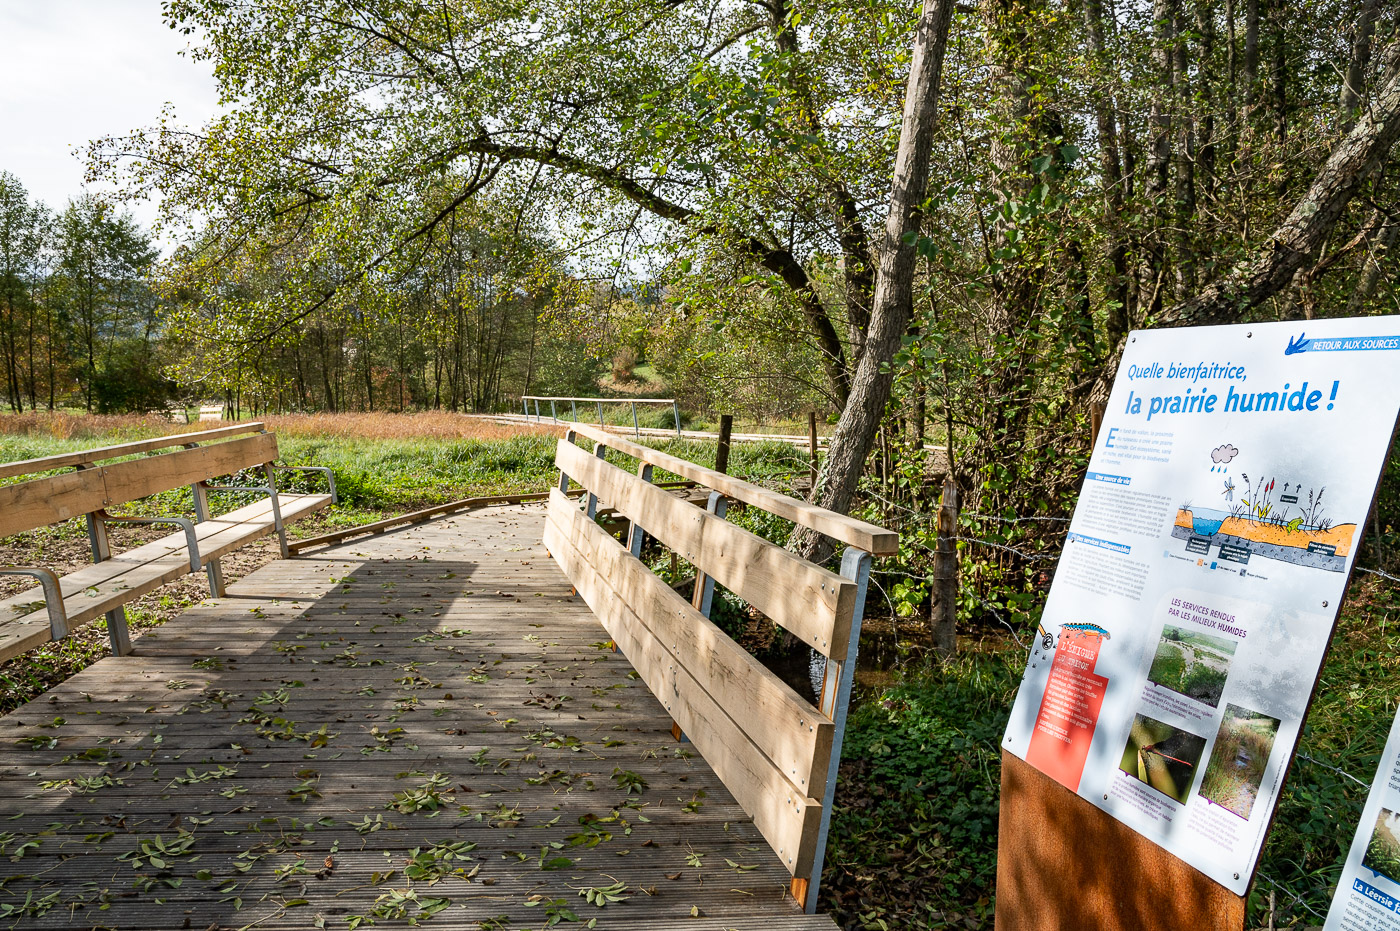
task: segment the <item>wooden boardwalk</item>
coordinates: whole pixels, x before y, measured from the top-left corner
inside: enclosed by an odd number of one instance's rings
[[[140,640],[131,656],[103,660],[0,721],[0,925],[30,928],[227,929],[398,927],[517,929],[596,922],[595,928],[772,931],[833,931],[831,919],[802,915],[786,892],[789,874],[703,760],[671,737],[669,718],[620,656],[608,650],[603,630],[540,545],[543,508],[515,506],[448,519],[271,564]]]

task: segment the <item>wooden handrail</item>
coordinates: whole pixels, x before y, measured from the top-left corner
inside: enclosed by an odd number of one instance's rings
[[[37,472],[93,463],[99,461],[192,443],[201,443],[247,433],[265,432],[265,425],[261,422],[251,422],[209,430],[178,434],[77,452],[0,464],[0,479]]]
[[[898,534],[893,531],[850,517],[693,463],[582,423],[572,423],[568,429],[617,451],[717,491],[729,497],[759,508],[823,534],[832,539],[878,556],[896,555],[898,551]]]

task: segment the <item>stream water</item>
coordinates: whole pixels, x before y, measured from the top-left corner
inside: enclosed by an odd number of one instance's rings
[[[857,704],[869,693],[893,684],[899,666],[920,662],[928,650],[927,631],[921,627],[907,624],[897,626],[888,619],[868,619],[862,630],[851,705]],[[812,650],[800,650],[764,658],[765,665],[806,700],[816,704],[825,672],[826,658]]]

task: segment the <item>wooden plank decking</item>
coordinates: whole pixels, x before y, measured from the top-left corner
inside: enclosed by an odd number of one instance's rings
[[[598,928],[775,931],[832,931],[830,918],[803,916],[785,894],[790,876],[703,760],[670,736],[670,720],[623,659],[606,648],[603,631],[540,545],[544,509],[519,506],[493,509],[270,564],[229,588],[228,597],[203,604],[138,640],[133,656],[105,659],[0,721],[0,924],[29,928],[229,929],[405,927],[413,917],[431,929],[539,929],[570,913]],[[621,897],[599,909],[579,892],[607,886]]]

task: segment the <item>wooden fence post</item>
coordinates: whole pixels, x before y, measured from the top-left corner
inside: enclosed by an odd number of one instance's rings
[[[959,489],[950,476],[945,479],[942,489],[942,498],[937,517],[937,539],[933,567],[934,583],[930,619],[934,647],[941,657],[953,657],[957,651],[956,630],[958,580],[958,561],[955,542],[959,513]]]
[[[1090,403],[1089,407],[1091,432],[1091,451],[1096,445],[1098,436],[1106,410],[1106,402],[1100,401],[1095,401]]]
[[[732,433],[733,417],[729,414],[722,414],[720,418],[719,436],[715,470],[721,473],[727,473]]]

